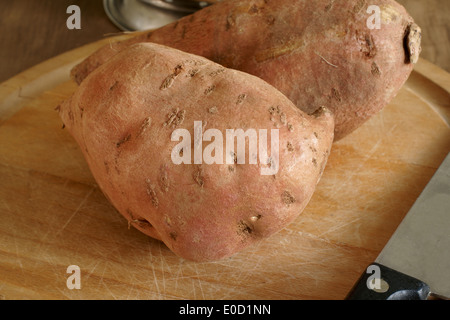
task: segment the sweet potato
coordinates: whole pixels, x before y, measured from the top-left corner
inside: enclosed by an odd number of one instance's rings
[[[357,128],[391,101],[407,79],[420,52],[420,29],[402,6],[392,0],[350,0],[346,1],[326,0],[226,0],[184,18],[179,21],[156,30],[142,33],[132,39],[106,46],[73,69],[72,76],[80,83],[89,73],[119,51],[136,42],[154,42],[203,56],[227,67],[243,71],[259,77],[271,84],[288,97],[299,108],[309,115],[324,105],[335,114],[335,141],[342,138]],[[380,29],[376,24],[376,11],[368,11],[370,5],[380,9]]]
[[[58,108],[62,121],[79,145],[100,188],[115,207],[136,228],[146,234],[162,241],[176,254],[186,259],[197,261],[217,260],[232,255],[247,246],[279,231],[299,215],[308,203],[323,172],[333,140],[334,118],[325,107],[312,115],[306,115],[278,90],[259,78],[242,72],[225,68],[204,58],[156,44],[136,44],[116,55],[94,71],[81,84],[73,95]],[[267,145],[258,135],[258,161],[252,164],[250,159],[256,159],[256,154],[250,151],[251,135],[247,139],[245,153],[239,152],[238,139],[228,140],[228,129],[267,133]],[[212,143],[222,146],[218,134],[208,140],[207,135],[213,132],[223,133],[223,143],[231,141],[231,153],[224,146],[220,157],[220,148],[210,150]],[[175,134],[182,129],[190,133],[190,138],[179,139]],[[208,152],[218,157],[214,163],[206,163]],[[178,165],[174,159],[186,156],[190,160]],[[203,160],[198,162],[195,153],[203,150]],[[261,157],[263,146],[267,147],[267,157]],[[273,144],[277,133],[279,145]],[[203,133],[203,146],[198,144]],[[183,148],[177,148],[181,143],[186,143]],[[201,121],[200,129],[194,125]],[[272,172],[263,175],[264,169]]]

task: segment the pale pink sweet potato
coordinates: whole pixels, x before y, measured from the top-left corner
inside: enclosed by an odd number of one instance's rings
[[[156,44],[136,44],[116,55],[90,74],[71,97],[58,108],[63,122],[78,143],[100,188],[129,223],[146,234],[162,241],[176,254],[186,259],[197,261],[210,261],[230,256],[242,249],[281,230],[300,214],[310,199],[323,172],[333,140],[334,118],[324,107],[310,117],[300,110],[285,96],[263,80],[242,72],[225,68],[204,58]],[[228,155],[231,161],[226,163],[225,140],[227,129],[261,132],[267,131],[268,157],[251,164],[250,137],[244,155],[236,149]],[[223,163],[206,164],[207,147],[220,140],[203,138],[204,162],[194,163],[195,142],[194,121],[202,122],[200,133],[206,136],[211,128],[223,134]],[[186,148],[178,149],[181,139],[172,139],[172,135],[180,129],[185,129],[191,135]],[[175,163],[172,156],[185,156],[191,151],[192,163]],[[271,131],[279,133],[278,161],[275,154],[277,147],[271,147],[275,134]],[[262,169],[274,170],[270,175],[262,175]],[[219,149],[209,154],[219,155]],[[262,154],[259,144],[257,154]]]
[[[72,70],[72,75],[77,82],[81,82],[89,73],[119,51],[136,42],[152,42],[162,44],[205,57],[227,67],[243,71],[258,76],[271,84],[288,97],[299,108],[309,114],[325,105],[335,114],[335,140],[340,139],[357,128],[391,101],[407,79],[420,52],[420,30],[402,6],[392,0],[340,0],[226,0],[157,30],[143,33],[129,40],[105,46]],[[367,9],[380,8],[379,15]],[[375,25],[379,16],[380,28]]]

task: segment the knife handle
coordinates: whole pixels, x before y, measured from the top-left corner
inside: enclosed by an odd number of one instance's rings
[[[365,273],[361,276],[347,296],[345,300],[427,300],[430,293],[430,289],[428,285],[421,281],[402,273],[376,263],[373,263],[367,268]]]

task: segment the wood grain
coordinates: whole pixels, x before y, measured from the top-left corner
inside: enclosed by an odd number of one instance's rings
[[[39,63],[65,52],[104,38],[104,35],[121,31],[111,23],[104,12],[101,0],[43,0],[39,1],[31,0],[17,0],[15,1],[0,1],[0,27],[3,31],[0,35],[0,42],[2,46],[0,53],[0,82],[5,81],[11,77]],[[65,22],[69,16],[66,11],[70,5],[78,5],[81,10],[81,30],[68,30]]]
[[[108,202],[96,184],[77,145],[62,125],[55,108],[77,88],[68,78],[67,70],[78,60],[103,44],[105,40],[64,54],[37,66],[0,85],[0,110],[8,108],[8,112],[0,113],[0,297],[7,299],[302,299],[343,299],[359,276],[376,257],[436,170],[450,149],[450,128],[446,118],[449,110],[450,74],[422,59],[413,74],[394,101],[380,113],[352,134],[334,145],[327,167],[314,195],[306,209],[291,225],[272,237],[228,259],[212,263],[194,263],[177,258],[162,244],[129,227],[126,221]],[[78,265],[81,270],[81,290],[69,290],[66,285],[68,275],[65,271],[69,265]]]

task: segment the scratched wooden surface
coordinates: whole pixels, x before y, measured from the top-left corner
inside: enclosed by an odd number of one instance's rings
[[[38,65],[0,85],[0,298],[7,299],[343,299],[359,276],[378,254],[450,149],[450,74],[423,59],[395,100],[380,113],[352,134],[334,145],[324,174],[311,201],[304,212],[289,226],[274,236],[228,259],[211,263],[194,263],[177,258],[162,244],[145,236],[128,225],[103,196],[92,177],[79,149],[62,124],[54,108],[77,88],[68,78],[68,71],[74,63],[102,45],[103,41],[67,53]],[[81,268],[81,290],[71,290],[66,287],[67,269],[72,264]]]
[[[43,61],[78,47],[101,39],[107,34],[119,32],[118,28],[109,21],[103,9],[101,0],[39,0],[15,0],[13,1],[0,1],[0,28],[5,31],[0,34],[0,42],[2,46],[0,53],[0,82],[5,81],[18,73]],[[450,73],[450,0],[399,0],[407,9],[423,30],[423,51],[422,56]],[[67,30],[66,25],[66,8],[73,4],[77,5],[81,8],[82,30]]]

